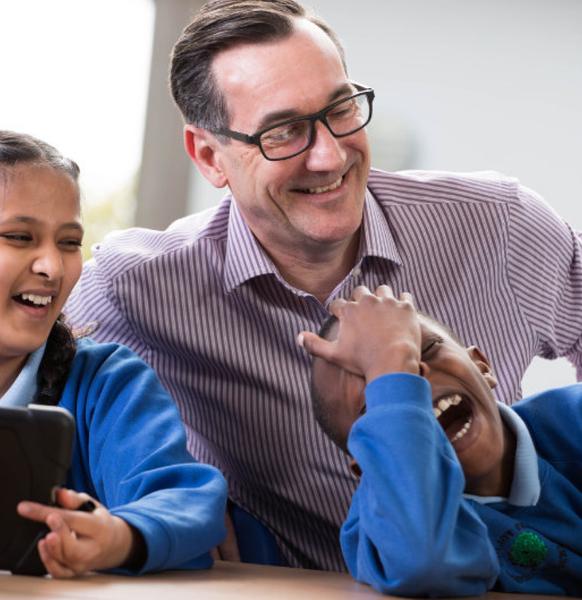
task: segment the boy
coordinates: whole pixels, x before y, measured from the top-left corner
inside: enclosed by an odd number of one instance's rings
[[[512,592],[580,595],[582,588],[582,385],[575,385],[534,396],[511,409],[495,402],[492,390],[497,383],[486,357],[475,347],[464,349],[445,327],[416,312],[408,293],[396,299],[388,286],[380,286],[374,295],[365,287],[356,289],[353,301],[338,300],[331,307],[336,318],[325,324],[321,337],[303,331],[298,340],[314,357],[312,389],[315,414],[324,431],[358,463],[352,465],[360,480],[341,534],[342,549],[352,576],[385,593],[400,595],[479,595],[492,588]]]

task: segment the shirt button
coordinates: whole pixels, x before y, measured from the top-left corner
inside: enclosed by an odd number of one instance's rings
[[[359,277],[362,273],[362,271],[360,267],[354,267],[356,268],[352,269],[351,275],[354,277]]]

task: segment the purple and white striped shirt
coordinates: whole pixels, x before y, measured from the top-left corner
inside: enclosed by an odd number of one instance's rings
[[[396,293],[411,291],[419,308],[455,329],[463,341],[478,344],[491,359],[499,381],[497,398],[508,404],[519,398],[521,377],[535,355],[550,357],[569,355],[582,374],[582,279],[581,244],[575,233],[533,193],[512,180],[492,173],[463,175],[421,172],[385,173],[372,170],[369,180],[358,261],[323,306],[314,296],[288,285],[255,239],[229,196],[217,208],[178,220],[164,232],[136,229],[111,234],[96,248],[66,309],[74,326],[95,322],[94,338],[128,344],[156,370],[178,404],[188,432],[189,449],[197,459],[219,466],[229,481],[231,498],[273,530],[290,565],[336,570],[345,568],[338,543],[338,528],[344,518],[355,483],[342,453],[325,437],[312,417],[309,392],[310,359],[294,340],[299,330],[317,330],[328,315],[326,306],[336,297],[348,297],[356,286],[389,283]]]

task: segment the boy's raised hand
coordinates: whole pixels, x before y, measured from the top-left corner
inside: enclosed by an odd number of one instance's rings
[[[134,549],[135,537],[131,528],[124,520],[111,514],[105,507],[87,495],[60,488],[57,492],[57,502],[61,508],[30,502],[20,502],[17,507],[18,513],[23,517],[46,524],[51,531],[38,543],[39,555],[48,573],[56,578],[69,578],[94,570],[101,570],[121,566],[126,562]],[[92,502],[96,508],[91,512],[83,512],[77,509],[88,502]]]
[[[367,382],[382,374],[400,372],[419,373],[421,354],[421,337],[419,320],[410,294],[404,292],[397,300],[388,285],[381,285],[373,294],[365,285],[355,289],[350,301],[340,299],[333,302],[330,308],[331,313],[339,319],[339,330],[336,340],[328,341],[311,332],[301,332],[298,337],[298,342],[310,353],[365,378]]]

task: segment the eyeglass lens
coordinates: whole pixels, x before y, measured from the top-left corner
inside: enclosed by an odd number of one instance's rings
[[[268,130],[261,135],[260,142],[263,152],[269,159],[282,159],[299,153],[306,149],[312,142],[311,138],[314,130],[312,119],[304,119],[281,125]],[[349,135],[365,126],[370,118],[370,103],[366,94],[359,94],[331,107],[325,114],[324,119],[333,135],[337,137]]]

